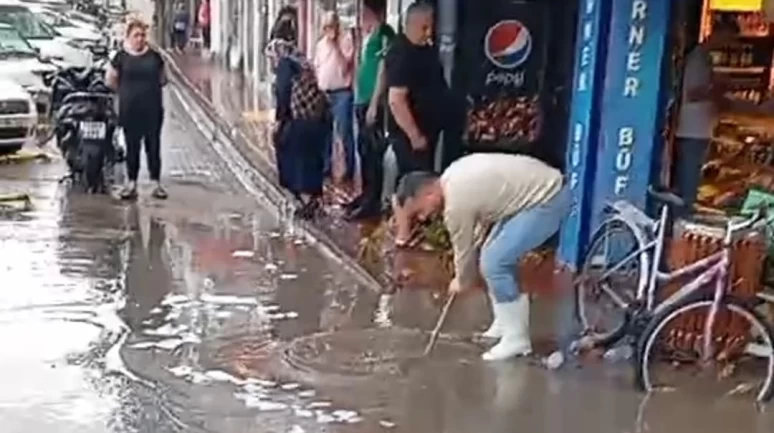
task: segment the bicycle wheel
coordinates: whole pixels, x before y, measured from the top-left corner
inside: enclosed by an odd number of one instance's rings
[[[678,388],[695,390],[696,395],[709,396],[720,390],[723,396],[742,395],[754,395],[757,402],[766,402],[771,398],[774,385],[774,335],[770,326],[757,311],[735,298],[725,297],[719,307],[711,333],[712,342],[710,355],[705,357],[704,332],[707,316],[713,303],[713,299],[686,300],[669,307],[652,318],[638,342],[636,372],[637,385],[644,391],[652,391]]]
[[[631,255],[643,247],[638,236],[629,225],[619,220],[612,220],[605,223],[593,236],[583,262],[580,279],[576,287],[576,307],[578,316],[587,336],[598,342],[615,339],[622,334],[626,323],[626,311],[613,298],[608,291],[614,293],[617,298],[629,303],[636,299],[638,287],[645,280],[641,278],[648,265],[641,254]],[[615,267],[629,257],[627,262],[616,268]],[[609,272],[614,268],[615,272]]]

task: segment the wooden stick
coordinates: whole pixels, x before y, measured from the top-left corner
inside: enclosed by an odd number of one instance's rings
[[[456,293],[451,293],[441,313],[434,329],[431,334],[430,339],[423,353],[422,357],[429,355],[433,348],[438,338],[441,329],[444,323],[452,305],[456,297]]]

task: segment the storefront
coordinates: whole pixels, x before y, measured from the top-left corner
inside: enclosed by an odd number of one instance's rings
[[[739,26],[740,33],[734,44],[711,52],[714,73],[726,89],[726,97],[735,101],[722,111],[709,154],[702,171],[702,182],[697,199],[700,211],[712,213],[732,213],[738,210],[751,190],[757,190],[767,194],[774,193],[774,110],[765,108],[771,106],[772,84],[772,54],[774,50],[774,34],[771,26],[760,9],[760,2],[742,1],[707,1],[702,11],[700,39],[707,38],[712,32],[713,22],[721,16],[731,17]]]

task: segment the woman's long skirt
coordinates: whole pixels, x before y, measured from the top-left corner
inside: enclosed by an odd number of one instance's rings
[[[278,137],[278,142],[275,146],[280,185],[295,195],[306,194],[314,196],[321,196],[323,188],[323,155],[327,134],[328,122],[320,120],[290,120]]]

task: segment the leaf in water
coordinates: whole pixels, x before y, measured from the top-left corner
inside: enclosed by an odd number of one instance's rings
[[[727,394],[729,396],[735,395],[746,394],[752,391],[754,387],[755,386],[751,383],[742,383],[738,385]]]
[[[736,369],[736,364],[734,363],[727,363],[721,370],[718,375],[718,379],[721,380],[726,379],[733,375]]]

